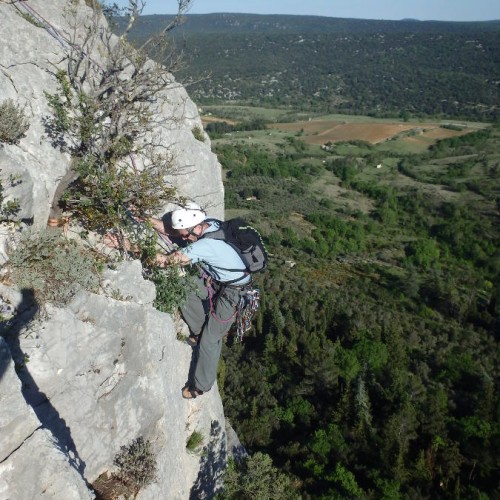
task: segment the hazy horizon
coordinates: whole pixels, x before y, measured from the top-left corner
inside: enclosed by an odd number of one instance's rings
[[[396,3],[392,0],[309,0],[305,2],[301,0],[255,0],[250,3],[233,0],[194,0],[188,14],[230,13],[239,14],[271,14],[294,15],[308,15],[341,18],[399,20],[406,19],[465,22],[500,20],[500,2],[496,0],[477,0],[473,2],[469,0],[400,0]],[[177,5],[176,0],[146,0],[143,15],[160,14],[173,14]],[[110,0],[109,3],[116,3],[120,6],[128,6],[128,0]]]

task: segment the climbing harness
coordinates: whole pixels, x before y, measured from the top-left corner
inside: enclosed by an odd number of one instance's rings
[[[214,301],[215,291],[213,287],[213,279],[202,269],[201,276],[204,281],[208,293],[210,314],[218,323],[227,323],[231,321],[236,317],[236,329],[235,342],[242,342],[244,336],[251,328],[251,321],[259,307],[260,301],[260,292],[258,288],[248,289],[242,294],[233,314],[229,318],[225,319],[218,318],[215,312]],[[223,293],[224,283],[221,283],[222,289],[217,293]]]
[[[201,275],[205,285],[207,291],[209,302],[209,307],[211,315],[217,322],[222,323],[227,323],[233,320],[239,310],[236,308],[233,314],[229,318],[225,319],[218,318],[215,312],[214,301],[215,291],[213,285],[213,280],[206,272],[202,270]],[[221,290],[216,293],[218,294],[222,293],[223,290]]]

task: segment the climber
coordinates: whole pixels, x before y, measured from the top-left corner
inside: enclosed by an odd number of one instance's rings
[[[195,203],[189,202],[182,208],[175,210],[171,213],[171,227],[189,245],[171,254],[157,254],[156,262],[159,267],[178,264],[182,266],[199,263],[201,271],[199,276],[192,277],[193,289],[188,296],[186,303],[181,308],[181,313],[190,330],[190,334],[186,341],[191,347],[199,347],[198,357],[195,363],[193,379],[182,389],[182,394],[185,399],[193,399],[210,390],[216,379],[218,362],[220,357],[223,339],[235,320],[240,299],[251,284],[251,276],[245,270],[245,266],[238,254],[230,245],[219,239],[203,238],[209,233],[219,229],[220,222],[214,219],[207,219],[205,212]],[[166,228],[163,219],[149,219],[155,229],[170,233],[170,228]]]

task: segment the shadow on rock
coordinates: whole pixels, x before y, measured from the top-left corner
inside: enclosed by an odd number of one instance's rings
[[[222,485],[222,476],[225,470],[227,462],[227,454],[225,437],[219,421],[212,421],[210,436],[208,445],[204,448],[200,463],[200,470],[196,481],[190,493],[190,500],[213,499],[217,491]]]
[[[22,393],[25,400],[32,408],[44,428],[50,431],[54,438],[56,446],[67,456],[69,462],[82,476],[85,469],[85,464],[79,457],[72,438],[70,429],[45,394],[39,388],[29,370],[29,363],[21,347],[20,340],[20,335],[33,320],[37,318],[40,308],[31,289],[22,289],[22,301],[17,308],[18,314],[10,321],[2,327],[1,333],[8,345],[15,363],[16,371],[22,383]],[[0,378],[7,367],[0,366]]]

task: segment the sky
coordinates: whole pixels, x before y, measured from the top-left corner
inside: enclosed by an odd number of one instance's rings
[[[303,15],[314,15],[331,17],[396,20],[408,18],[424,20],[459,21],[469,21],[500,20],[500,0],[192,0],[192,5],[188,14],[225,13],[282,14]],[[173,14],[177,6],[177,0],[145,0],[146,6],[142,15],[153,14]],[[128,0],[108,0],[107,4],[116,2],[120,6],[128,5]]]

